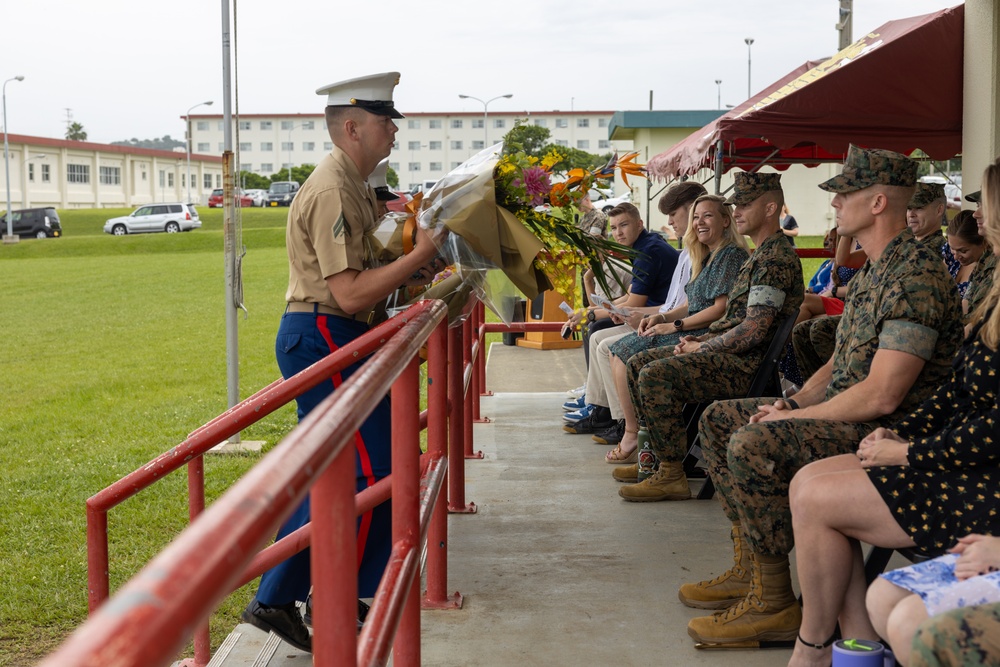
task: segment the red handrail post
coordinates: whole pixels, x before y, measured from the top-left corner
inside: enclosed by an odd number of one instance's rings
[[[354,546],[357,542],[355,515],[355,447],[344,447],[312,488],[310,497],[313,528],[310,557],[313,586],[313,619],[314,627],[313,648],[314,664],[320,666],[357,664],[356,622],[357,618],[357,555]]]
[[[486,357],[482,353],[484,349],[485,325],[485,305],[480,301],[477,307],[478,316],[475,333],[478,337],[481,353],[477,360],[479,371],[478,377],[479,379],[478,392],[480,396],[492,396],[493,392],[486,390]]]
[[[193,522],[205,509],[204,464],[204,456],[197,456],[190,461],[187,466],[188,484],[189,522]],[[194,656],[194,667],[206,667],[211,659],[210,634],[210,627],[209,620],[206,620],[195,628],[193,640]]]
[[[462,401],[464,414],[463,419],[463,431],[464,455],[466,459],[483,459],[482,451],[476,453],[473,449],[474,444],[473,439],[473,401],[478,401],[474,370],[472,325],[475,318],[475,306],[472,313],[462,324],[462,334],[463,384]],[[469,377],[468,385],[464,383],[465,375],[468,371]]]
[[[448,348],[448,331],[447,322],[443,321],[435,329],[428,342],[428,417],[427,434],[428,450],[432,461],[447,457]],[[449,597],[447,592],[448,546],[446,495],[442,492],[434,506],[431,522],[428,528],[427,545],[426,576],[427,587],[421,606],[426,609],[460,609],[463,601],[459,591]]]
[[[88,578],[88,613],[93,614],[97,609],[109,596],[109,558],[108,535],[108,518],[106,510],[94,508],[88,500],[86,508],[87,524],[88,562],[87,574]]]
[[[484,305],[478,301],[473,311],[475,318],[471,333],[474,339],[476,352],[473,361],[472,386],[472,415],[474,423],[490,423],[491,419],[481,417],[480,408],[480,396],[493,394],[485,392],[485,362],[483,321],[484,317]]]
[[[392,416],[393,430],[392,453],[393,461],[392,484],[392,538],[395,549],[405,545],[406,550],[412,552],[420,547],[419,497],[420,493],[419,451],[419,424],[418,359],[412,359],[397,379],[392,388]],[[420,667],[420,581],[418,576],[412,576],[393,646],[393,664],[402,667]]]
[[[448,329],[448,361],[449,429],[448,463],[449,475],[449,500],[448,510],[452,513],[476,513],[475,503],[466,504],[465,497],[464,438],[464,387],[462,353],[463,337],[463,328],[456,326]]]

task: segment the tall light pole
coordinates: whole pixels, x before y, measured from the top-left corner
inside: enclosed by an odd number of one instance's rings
[[[191,126],[190,115],[192,110],[201,106],[211,106],[214,101],[207,101],[195,105],[189,108],[185,117],[187,125],[187,176],[186,180],[187,186],[187,196],[186,203],[192,203],[191,200],[191,144],[192,140],[191,133]]]
[[[484,148],[489,145],[488,138],[488,104],[498,99],[504,98],[508,99],[512,97],[512,94],[507,94],[498,96],[485,101],[479,98],[462,94],[458,94],[460,99],[472,99],[478,101],[484,105]]]
[[[748,48],[748,93],[747,98],[749,101],[751,94],[751,47],[755,40],[750,37],[748,37],[744,40]]]
[[[717,79],[715,82],[717,86],[717,109],[721,109],[721,86],[722,80]]]
[[[30,162],[37,159],[44,159],[48,156],[44,154],[36,154],[23,160],[21,174],[22,172],[22,183],[24,184],[22,188],[22,208],[27,208],[27,183],[24,174],[26,165]]]
[[[11,81],[24,81],[24,75],[18,75],[10,79],[5,80],[2,87],[2,110],[4,130],[4,152],[6,187],[6,210],[5,214],[6,222],[6,235],[5,242],[12,243],[17,241],[12,232],[11,200],[10,189],[9,162],[8,137],[8,129],[6,113],[6,85]]]
[[[292,153],[291,132],[297,127],[302,125],[292,122],[289,128],[288,133],[288,176],[287,180],[292,181],[292,161],[291,157]]]

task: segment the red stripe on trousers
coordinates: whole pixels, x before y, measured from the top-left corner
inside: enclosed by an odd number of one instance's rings
[[[355,432],[355,444],[361,464],[363,474],[366,479],[367,487],[371,487],[376,481],[374,475],[369,454],[360,430]],[[372,521],[372,513],[370,509],[362,515],[357,537],[357,560],[359,571]],[[327,322],[326,315],[319,315],[317,319],[317,325],[322,336],[329,346],[331,353],[339,349],[333,340]],[[340,372],[333,375],[331,379],[336,390],[343,382]]]

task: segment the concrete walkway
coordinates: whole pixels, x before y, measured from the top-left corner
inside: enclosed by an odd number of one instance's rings
[[[561,430],[565,390],[583,383],[583,356],[580,350],[540,351],[494,344],[488,360],[487,383],[495,395],[482,400],[482,414],[494,421],[475,425],[475,449],[484,451],[485,459],[467,461],[467,500],[479,506],[477,515],[450,515],[449,591],[461,591],[466,603],[461,611],[424,611],[422,664],[443,666],[598,665],[785,665],[791,650],[700,651],[686,633],[687,620],[705,613],[685,607],[676,599],[681,583],[715,576],[730,566],[729,525],[715,500],[669,503],[627,503],[617,496],[618,483],[610,477],[613,467],[602,460],[607,447]]]

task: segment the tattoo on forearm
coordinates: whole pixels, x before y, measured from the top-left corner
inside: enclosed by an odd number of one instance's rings
[[[702,344],[700,351],[705,352],[711,352],[724,351],[730,353],[739,354],[752,349],[764,341],[768,331],[777,314],[777,309],[765,306],[752,306],[747,309],[746,318],[738,325],[732,329]]]

